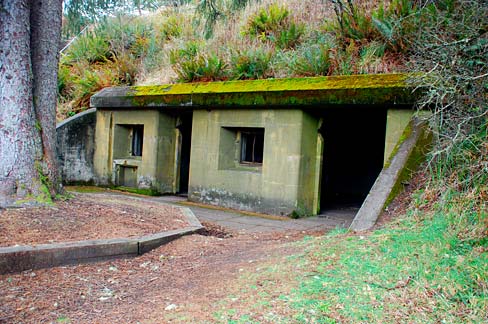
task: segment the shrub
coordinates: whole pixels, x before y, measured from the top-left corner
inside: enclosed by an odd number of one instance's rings
[[[231,73],[233,79],[254,79],[265,78],[269,76],[270,64],[274,53],[270,50],[259,47],[255,49],[251,49],[244,51],[237,51],[232,55],[231,60],[231,65],[232,69]]]
[[[72,83],[71,72],[70,68],[66,65],[62,64],[59,65],[58,74],[58,95],[63,96],[68,96],[72,87]]]
[[[281,7],[276,4],[272,4],[267,8],[262,8],[254,15],[249,18],[247,23],[243,29],[241,34],[249,36],[254,39],[258,39],[264,42],[268,41],[274,44],[280,48],[286,49],[295,47],[299,42],[305,30],[305,26],[291,21],[288,9],[285,7]]]
[[[414,1],[406,0],[392,0],[387,7],[383,2],[377,8],[372,10],[367,8],[367,2],[359,2],[355,4],[351,1],[335,0],[333,2],[337,20],[326,23],[325,28],[328,31],[336,34],[337,39],[344,45],[348,44],[350,40],[358,41],[363,44],[374,41],[379,41],[383,42],[387,45],[387,49],[393,52],[404,52],[408,49],[409,39],[415,34],[418,29],[418,23],[417,19],[420,12]]]
[[[336,16],[336,21],[327,21],[324,27],[326,31],[334,33],[341,43],[346,43],[351,39],[357,41],[365,41],[377,39],[378,34],[372,22],[371,14],[361,2],[355,5],[352,1],[347,1],[340,0],[336,1],[330,1],[333,3]]]
[[[298,49],[298,54],[296,58],[290,62],[290,67],[294,75],[299,76],[310,76],[323,75],[325,76],[330,74],[331,62],[330,57],[332,45],[330,44],[307,44]]]
[[[288,23],[289,11],[285,7],[281,7],[276,4],[272,4],[267,8],[263,8],[255,15],[250,17],[243,31],[244,34],[261,39],[267,39],[270,37],[276,37],[276,34],[280,32]]]
[[[276,45],[280,48],[286,49],[290,48],[294,48],[295,46],[299,44],[301,38],[305,31],[305,26],[302,24],[298,24],[291,22],[288,27],[280,31],[278,38],[275,41]]]
[[[196,42],[189,42],[179,49],[173,50],[170,53],[170,62],[174,70],[178,77],[178,81],[183,82],[210,81],[224,80],[227,79],[226,63],[220,58],[218,54],[212,53],[206,53],[201,49],[202,45]]]
[[[111,57],[111,53],[110,49],[109,44],[103,37],[95,32],[89,32],[77,38],[71,45],[62,59],[62,62],[68,63],[68,64],[84,60],[91,63],[102,62],[106,60]]]
[[[175,15],[171,15],[165,20],[164,20],[159,28],[159,30],[162,36],[165,40],[169,40],[180,36],[182,32],[182,27],[180,21]]]
[[[360,46],[353,40],[350,40],[348,45],[343,49],[339,47],[334,48],[330,50],[331,68],[331,74],[340,75],[349,75],[357,73],[358,68],[357,63],[359,55]]]
[[[384,57],[386,45],[380,42],[374,41],[365,45],[360,49],[359,54],[358,68],[360,73],[376,73],[380,72],[382,63],[382,58]]]

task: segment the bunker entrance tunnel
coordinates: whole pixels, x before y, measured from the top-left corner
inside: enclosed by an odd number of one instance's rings
[[[323,140],[323,148],[320,199],[320,211],[323,212],[331,209],[352,208],[359,208],[363,202],[383,167],[387,113],[386,108],[371,106],[361,106],[359,107],[348,107],[328,110],[321,114],[323,122],[319,130]]]

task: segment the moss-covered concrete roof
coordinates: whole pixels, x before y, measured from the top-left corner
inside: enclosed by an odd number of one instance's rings
[[[409,74],[379,74],[375,75],[360,75],[305,78],[272,79],[256,80],[216,82],[173,84],[150,86],[116,87],[104,89],[91,97],[91,106],[98,108],[125,108],[148,107],[206,107],[267,106],[322,105],[349,104],[412,104],[415,98],[412,86],[408,84]]]

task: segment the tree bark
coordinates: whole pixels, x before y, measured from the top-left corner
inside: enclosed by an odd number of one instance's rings
[[[53,174],[57,175],[54,149],[55,145],[55,115],[56,103],[55,99],[57,87],[56,79],[57,65],[57,54],[53,56],[52,51],[58,51],[57,45],[47,51],[46,44],[39,44],[52,37],[47,46],[60,39],[55,35],[56,25],[46,21],[45,10],[52,14],[50,18],[61,19],[60,13],[48,10],[60,1],[52,1],[30,0],[0,0],[0,207],[9,205],[21,199],[26,201],[33,200],[42,195],[46,195],[45,190],[46,183],[53,183],[49,179]],[[33,40],[30,35],[44,35],[42,29],[55,30],[48,36],[42,36],[43,40]],[[31,18],[34,18],[36,32],[32,32]],[[48,172],[44,175],[43,161],[46,162]],[[32,17],[38,14],[45,18]],[[46,140],[41,139],[41,130]],[[32,53],[32,42],[36,48]],[[33,74],[33,60],[36,66]],[[33,8],[40,11],[34,13]]]
[[[33,99],[36,116],[40,126],[43,153],[42,166],[42,175],[50,180],[44,182],[53,197],[59,190],[59,182],[58,165],[56,145],[56,124],[57,82],[62,11],[62,0],[32,0],[30,17],[31,27],[31,36],[30,40],[33,81]]]

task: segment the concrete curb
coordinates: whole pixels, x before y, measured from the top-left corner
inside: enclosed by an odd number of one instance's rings
[[[391,161],[389,167],[385,167],[380,173],[350,226],[349,229],[355,231],[364,231],[372,228],[383,211],[390,195],[395,186],[399,185],[402,173],[406,167],[409,160],[412,156],[414,151],[422,136],[424,135],[423,126],[420,122],[413,120],[411,135],[401,144],[396,154]]]
[[[167,243],[182,236],[194,233],[203,228],[203,227],[190,209],[185,207],[177,207],[181,208],[183,213],[186,217],[189,225],[185,228],[132,238],[121,238],[101,240],[89,240],[63,243],[45,244],[33,246],[17,246],[0,248],[0,274],[19,272],[30,269],[38,269],[66,265],[86,263],[110,259],[128,257],[135,257]]]

